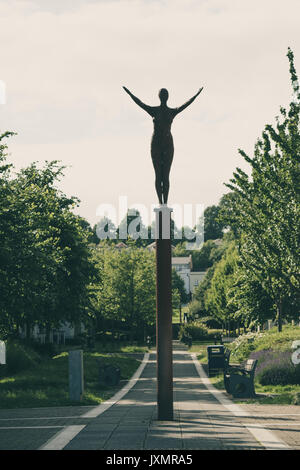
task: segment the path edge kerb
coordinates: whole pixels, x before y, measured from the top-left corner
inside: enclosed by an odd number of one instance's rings
[[[112,397],[81,416],[78,418],[95,418],[99,416],[125,396],[137,382],[150,358],[150,352],[144,354],[143,360],[138,368],[129,380],[124,386],[121,390],[120,390]],[[86,425],[80,425],[76,426],[67,426],[56,434],[49,440],[38,449],[40,450],[63,450],[70,441],[86,427]]]
[[[80,416],[82,418],[94,418],[100,415],[109,408],[116,403],[127,394],[136,383],[140,377],[148,361],[149,361],[150,354],[149,352],[144,355],[142,362],[131,378],[124,386],[121,390],[118,391],[115,395],[86,413]]]

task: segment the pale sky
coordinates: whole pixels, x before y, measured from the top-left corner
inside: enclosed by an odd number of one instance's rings
[[[150,151],[150,143],[153,125],[150,117],[134,103],[122,89],[123,84],[148,105],[159,105],[158,90],[163,87],[169,90],[169,107],[180,106],[203,86],[203,91],[194,103],[175,119],[172,129],[175,151],[171,174],[169,203],[215,205],[227,190],[223,183],[228,182],[237,165],[247,170],[247,166],[237,152],[240,147],[250,154],[266,123],[274,123],[280,107],[288,105],[292,94],[289,78],[287,51],[288,45],[294,50],[296,67],[300,75],[300,0],[8,0],[0,0],[0,30],[1,58],[0,79],[6,83],[6,104],[0,106],[0,131],[10,130],[18,133],[9,143],[10,158],[18,170],[32,162],[57,159],[68,166],[61,187],[67,195],[77,195],[82,200],[78,212],[92,224],[97,221],[96,212],[98,205],[105,203],[117,205],[119,196],[127,196],[129,205],[137,203],[149,206],[157,202]]]

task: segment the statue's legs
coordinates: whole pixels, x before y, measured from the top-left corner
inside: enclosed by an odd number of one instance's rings
[[[173,140],[171,134],[166,138],[162,140],[157,138],[153,136],[151,144],[151,155],[155,171],[156,178],[155,183],[156,190],[160,204],[167,204],[169,189],[169,175],[172,162],[173,158],[174,151]]]
[[[162,174],[162,184],[163,200],[164,204],[167,204],[168,197],[169,191],[169,185],[170,187],[169,180],[170,165],[163,165]]]
[[[162,176],[162,166],[161,161],[153,159],[153,164],[155,171],[155,185],[157,194],[159,201],[160,204],[163,204],[163,195]]]
[[[167,204],[169,191],[170,184],[169,181],[169,175],[172,162],[173,158],[173,149],[168,149],[168,152],[165,152],[163,156],[162,175],[162,180],[163,200],[164,204]]]

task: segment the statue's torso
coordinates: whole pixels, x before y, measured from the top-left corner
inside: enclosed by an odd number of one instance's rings
[[[154,131],[152,136],[151,147],[151,153],[153,161],[158,161],[162,163],[162,161],[171,162],[173,157],[174,148],[173,144],[173,140],[171,132],[171,126],[174,118],[176,114],[175,110],[164,106],[160,106],[151,109],[151,113],[153,120],[154,127]]]
[[[152,112],[154,128],[154,136],[162,138],[167,137],[171,135],[171,127],[173,120],[175,116],[175,110],[172,109],[165,106],[161,106],[157,107],[153,107]]]

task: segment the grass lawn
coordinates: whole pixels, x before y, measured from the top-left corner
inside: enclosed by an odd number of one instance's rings
[[[179,323],[180,321],[180,309],[178,308],[173,308],[172,321],[172,323]],[[182,306],[182,310],[181,314],[182,318],[182,323],[184,318],[184,313],[187,313],[189,310],[188,306]]]
[[[192,346],[187,350],[192,353],[197,353],[198,360],[202,363],[205,364],[207,364],[207,346],[212,344],[212,342],[193,342]]]
[[[106,352],[113,353],[111,352],[133,353],[143,353],[148,352],[148,347],[146,346],[142,346],[135,344],[128,344],[128,342],[122,341],[116,341],[114,342],[97,342],[94,348],[91,348],[95,351],[100,352]]]
[[[68,371],[68,352],[63,352],[52,358],[43,359],[37,366],[4,378],[0,379],[0,408],[5,409],[9,408],[57,406],[80,405],[97,405],[106,400],[122,387],[124,382],[117,387],[110,387],[99,386],[98,381],[98,363],[118,365],[121,370],[121,379],[129,379],[137,369],[140,363],[136,358],[117,353],[107,354],[99,352],[84,352],[84,384],[85,390],[83,398],[80,402],[70,402],[69,398]]]

